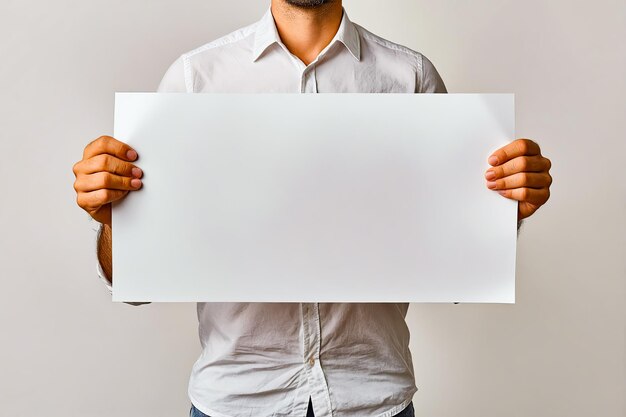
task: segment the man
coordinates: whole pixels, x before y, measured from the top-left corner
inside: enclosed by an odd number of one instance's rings
[[[192,370],[188,391],[194,416],[314,416],[354,417],[359,416],[413,416],[412,397],[416,390],[409,347],[409,332],[405,322],[408,304],[295,303],[291,304],[252,303],[197,303],[202,350]],[[170,67],[160,83],[159,92],[279,92],[302,93],[345,92],[445,93],[445,85],[431,62],[419,53],[381,38],[350,21],[340,0],[272,0],[270,8],[260,21],[182,55]],[[111,281],[111,203],[142,187],[142,170],[132,162],[138,159],[137,152],[118,140],[103,135],[87,145],[82,160],[74,166],[78,204],[102,225],[98,240],[98,255],[104,279]],[[519,201],[518,220],[530,216],[549,198],[550,161],[542,156],[538,144],[529,140],[516,140],[495,152],[488,161],[492,166],[485,174],[486,186],[509,198]]]

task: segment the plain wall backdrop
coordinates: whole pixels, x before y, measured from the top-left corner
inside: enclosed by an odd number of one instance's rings
[[[344,4],[351,19],[379,35],[422,52],[434,62],[451,92],[516,93],[517,136],[535,138],[553,163],[552,200],[523,225],[518,242],[516,305],[411,305],[408,313],[418,390],[414,400],[418,415],[431,417],[569,416],[624,417],[626,410],[625,320],[626,274],[626,192],[624,168],[626,145],[622,127],[626,114],[626,3],[622,0],[502,0],[498,1],[418,0],[348,0]],[[0,182],[2,189],[0,208],[0,416],[185,416],[190,406],[186,394],[189,371],[199,352],[195,304],[155,304],[137,307],[115,303],[95,274],[95,237],[85,213],[75,205],[72,168],[88,142],[103,134],[112,134],[114,91],[154,91],[168,66],[181,54],[260,18],[269,1],[131,0],[2,0],[0,7]]]

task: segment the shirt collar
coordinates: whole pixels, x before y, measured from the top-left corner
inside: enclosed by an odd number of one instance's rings
[[[255,32],[254,44],[252,54],[252,60],[256,61],[269,46],[275,43],[282,44],[271,12],[271,8],[268,9],[257,25]],[[335,36],[323,52],[336,42],[341,42],[349,51],[356,60],[360,61],[360,42],[359,35],[354,23],[350,21],[344,8],[339,28]]]

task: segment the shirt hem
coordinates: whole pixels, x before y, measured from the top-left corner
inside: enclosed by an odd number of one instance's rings
[[[188,396],[193,406],[203,413],[211,417],[234,417],[234,416],[223,414],[208,408],[206,408],[203,406],[199,406],[199,402],[188,392]]]
[[[377,415],[374,417],[391,417],[405,410],[409,405],[413,399],[414,394],[418,390],[414,390],[403,402],[387,411]],[[235,417],[225,414],[221,413],[203,406],[199,406],[199,403],[189,391],[188,396],[193,406],[203,413],[212,417]],[[331,413],[334,415],[334,412]]]
[[[416,390],[411,393],[409,397],[403,401],[403,402],[387,411],[377,415],[374,417],[391,417],[397,414],[398,414],[406,409],[413,399],[413,396],[417,390]]]

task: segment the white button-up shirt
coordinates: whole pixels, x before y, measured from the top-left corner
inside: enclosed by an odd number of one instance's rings
[[[305,416],[310,397],[316,417],[391,416],[400,412],[409,404],[416,389],[409,343],[409,331],[405,322],[408,304],[331,303],[197,303],[202,352],[192,369],[188,391],[191,402],[201,411],[213,417],[236,417]],[[446,93],[444,84],[431,62],[419,53],[375,35],[349,20],[345,10],[337,33],[328,46],[308,66],[290,52],[280,40],[270,9],[261,20],[180,56],[170,67],[159,85],[158,92],[219,93],[257,92],[298,93],[351,92],[375,93]]]

